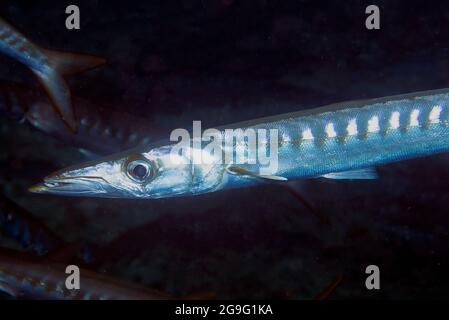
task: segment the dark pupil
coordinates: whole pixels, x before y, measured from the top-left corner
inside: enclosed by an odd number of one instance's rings
[[[146,176],[147,173],[147,169],[144,165],[138,164],[132,169],[132,173],[135,178],[142,179]]]

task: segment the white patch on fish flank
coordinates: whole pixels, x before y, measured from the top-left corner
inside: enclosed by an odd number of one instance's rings
[[[282,133],[282,141],[286,143],[292,142],[291,141],[291,140],[290,136],[286,133],[284,133],[286,132]]]
[[[303,140],[313,140],[314,138],[314,137],[310,128],[303,130],[302,135]]]
[[[349,136],[357,135],[358,133],[357,125],[356,120],[354,117],[353,119],[349,120],[348,124],[346,129]]]
[[[325,131],[327,135],[329,138],[333,138],[337,136],[337,134],[335,130],[334,125],[331,121],[330,123],[326,124],[325,129]]]
[[[390,129],[392,129],[394,130],[399,128],[400,126],[400,113],[397,111],[396,111],[392,113],[390,119],[389,118]]]
[[[338,138],[343,142],[347,137],[361,135],[362,138],[371,133],[378,133],[387,134],[392,130],[402,129],[406,132],[407,128],[416,127],[424,127],[426,123],[437,124],[447,124],[449,121],[445,121],[443,114],[445,110],[441,104],[436,104],[424,110],[417,108],[405,110],[391,111],[385,114],[368,115],[365,119],[371,116],[368,120],[363,121],[363,117],[356,116],[352,118],[346,119],[346,128],[342,127],[342,132],[338,131],[339,123],[342,119],[336,119],[337,122],[330,119],[323,123],[324,128],[319,132],[312,131],[313,127],[303,127],[300,134],[299,138],[292,139],[287,132],[282,133],[280,140],[281,143],[289,143],[300,144],[302,140],[315,140],[318,144],[323,142],[327,138]]]
[[[435,105],[431,110],[429,114],[429,118],[428,118],[430,123],[435,124],[439,123],[440,121],[440,116],[442,111],[442,107],[438,105]]]
[[[369,133],[373,133],[378,132],[380,131],[379,120],[378,116],[372,116],[368,121],[368,125],[367,130]]]
[[[411,127],[415,127],[419,126],[419,122],[418,119],[420,112],[418,109],[413,109],[410,115],[410,121],[409,126]]]

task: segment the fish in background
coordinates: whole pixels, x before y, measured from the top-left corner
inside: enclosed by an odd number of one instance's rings
[[[82,72],[95,67],[104,63],[104,59],[90,55],[52,51],[38,47],[29,40],[8,23],[4,19],[0,18],[0,52],[24,64],[36,75],[40,82],[47,92],[57,111],[71,130],[76,131],[77,125],[73,108],[72,108],[70,91],[62,75],[72,74]]]
[[[162,136],[163,130],[156,124],[150,120],[146,120],[121,112],[116,112],[94,105],[83,99],[74,99],[74,105],[76,108],[78,115],[77,125],[78,129],[76,133],[65,130],[64,125],[59,117],[54,111],[49,103],[45,101],[36,101],[30,104],[29,109],[25,115],[25,119],[35,128],[60,140],[68,144],[82,149],[83,153],[90,158],[140,146],[145,146]]]
[[[31,102],[41,98],[42,94],[39,94],[39,92],[33,88],[28,88],[16,84],[6,83],[0,83],[0,115],[5,116],[12,119],[23,122],[25,119],[25,115],[28,109]]]
[[[79,300],[159,300],[173,299],[170,295],[157,290],[153,290],[134,285],[129,284],[101,274],[80,268],[81,281],[79,290],[68,290],[64,284],[68,275],[65,272],[67,264],[62,263],[43,258],[34,258],[26,257],[16,252],[10,250],[0,249],[0,291],[13,298],[22,299],[43,299],[48,300],[52,299]]]
[[[4,196],[0,194],[0,230],[6,235],[16,241],[19,242],[23,249],[33,252],[41,256],[60,248],[64,245],[64,241],[57,236],[46,226],[30,214],[26,210]]]
[[[45,299],[166,299],[171,297],[162,293],[131,285],[126,282],[117,281],[86,269],[82,270],[83,287],[87,290],[76,292],[65,290],[64,281],[67,276],[64,269],[68,261],[85,266],[90,266],[89,255],[95,246],[81,243],[69,244],[57,236],[47,227],[24,209],[4,196],[0,195],[0,232],[18,242],[27,253],[26,259],[21,253],[6,249],[0,249],[0,291],[16,298]],[[31,252],[36,254],[33,256],[28,256]],[[66,262],[63,266],[62,262]]]
[[[167,134],[155,121],[143,119],[124,112],[117,112],[110,108],[106,109],[82,99],[74,98],[73,105],[77,111],[78,116],[76,120],[77,132],[68,130],[58,114],[53,108],[50,100],[43,94],[32,88],[13,84],[2,84],[0,88],[0,113],[12,118],[29,124],[36,129],[57,139],[68,145],[79,148],[89,158],[129,149],[140,146],[144,146]]]
[[[65,260],[70,259],[83,264],[87,265],[93,262],[92,250],[97,250],[93,244],[85,242],[79,242],[75,244],[68,243],[63,239],[57,235],[41,221],[35,217],[27,210],[4,195],[0,194],[0,232],[20,245],[25,252],[39,256],[50,256],[54,259],[64,258]]]

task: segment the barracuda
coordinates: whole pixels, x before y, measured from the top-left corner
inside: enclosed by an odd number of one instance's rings
[[[58,237],[44,224],[35,218],[23,208],[4,196],[0,194],[0,232],[20,243],[23,249],[28,251],[32,251],[41,256],[60,248],[65,244],[63,240]]]
[[[45,178],[44,183],[30,188],[31,192],[82,196],[142,198],[157,198],[200,194],[229,188],[246,186],[272,180],[287,180],[318,177],[337,179],[376,179],[375,166],[406,159],[439,153],[449,149],[449,88],[370,100],[340,103],[329,106],[235,124],[226,128],[278,129],[278,162],[276,175],[259,175],[260,164],[221,163],[222,155],[207,155],[217,160],[200,165],[189,158],[180,160],[170,155],[176,143],[160,143],[144,149],[133,150],[63,170]],[[223,153],[236,151],[223,149]],[[238,147],[235,143],[232,149]]]
[[[77,112],[76,125],[78,129],[76,133],[69,130],[53,107],[47,96],[31,87],[12,84],[0,85],[0,116],[5,115],[9,118],[25,122],[42,132],[59,140],[68,145],[80,148],[80,151],[91,159],[140,146],[146,146],[151,141],[157,141],[154,137],[164,136],[166,132],[161,129],[156,120],[143,118],[105,108],[79,98],[74,98],[71,103]]]
[[[71,300],[162,300],[173,299],[171,296],[163,292],[146,288],[120,281],[92,271],[83,269],[80,272],[81,281],[79,290],[67,290],[65,283],[68,276],[65,272],[67,265],[47,259],[39,258],[30,258],[9,250],[3,249],[0,252],[0,292],[4,293],[15,299]]]

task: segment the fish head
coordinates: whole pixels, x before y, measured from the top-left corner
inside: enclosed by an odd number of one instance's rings
[[[195,153],[182,153],[174,152],[174,145],[167,145],[162,147],[157,147],[145,152],[130,152],[106,158],[61,170],[45,178],[43,183],[30,188],[30,192],[65,195],[102,197],[113,198],[162,198],[203,193],[218,190],[223,185],[225,166],[219,161],[219,157],[214,158],[209,155],[209,162],[194,161],[191,155]]]

